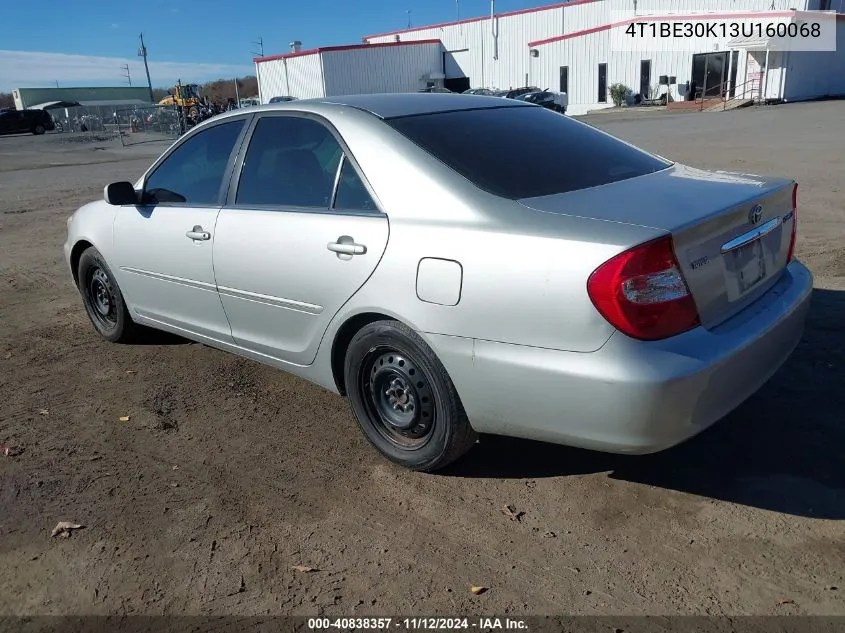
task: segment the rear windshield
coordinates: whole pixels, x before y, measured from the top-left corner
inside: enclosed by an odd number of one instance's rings
[[[512,199],[528,198],[568,192],[606,184],[662,170],[670,166],[668,162],[630,146],[594,128],[540,107],[507,107],[458,111],[396,118],[386,121],[392,127],[480,188],[499,196]]]

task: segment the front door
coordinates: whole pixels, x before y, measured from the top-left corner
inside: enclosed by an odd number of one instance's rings
[[[152,321],[231,344],[231,331],[216,288],[212,257],[223,182],[228,172],[230,159],[243,131],[245,119],[238,119],[211,126],[189,137],[162,161],[147,178],[144,184],[144,198],[141,205],[118,208],[114,226],[114,249],[120,284],[128,303],[140,316]]]
[[[375,203],[353,161],[348,158],[335,134],[318,119],[294,114],[267,114],[258,119],[241,168],[232,205],[224,206],[218,219],[214,250],[214,264],[219,292],[237,345],[268,357],[301,365],[311,364],[331,319],[372,274],[387,244],[388,222]]]
[[[721,95],[726,77],[726,65],[727,57],[725,53],[706,53],[693,55],[692,81],[695,85],[697,97],[702,95],[707,98],[717,97]]]

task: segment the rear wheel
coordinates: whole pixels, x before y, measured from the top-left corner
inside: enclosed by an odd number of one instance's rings
[[[408,327],[398,321],[378,321],[363,327],[353,338],[347,351],[345,363],[345,386],[355,417],[368,440],[388,459],[413,470],[432,471],[445,467],[466,453],[476,441],[476,434],[472,429],[454,386],[445,369],[422,338]]]
[[[33,134],[37,135],[41,135],[45,133],[46,129],[45,128],[42,124],[37,124],[33,129]]]
[[[77,270],[78,287],[83,299],[85,309],[96,331],[108,341],[125,343],[133,340],[140,329],[132,320],[125,305],[122,294],[109,268],[100,253],[93,247],[89,247],[81,255]]]

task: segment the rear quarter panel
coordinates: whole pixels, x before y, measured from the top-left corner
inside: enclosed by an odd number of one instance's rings
[[[597,312],[586,293],[587,277],[597,266],[627,247],[660,235],[659,229],[541,212],[481,191],[384,124],[371,119],[358,122],[359,113],[350,113],[349,117],[338,117],[335,122],[390,220],[390,239],[378,268],[356,295],[341,309],[336,322],[360,312],[374,311],[394,315],[418,331],[588,353],[602,347],[614,330]],[[417,295],[416,280],[419,263],[424,257],[457,261],[463,270],[458,305],[441,305],[422,301]]]

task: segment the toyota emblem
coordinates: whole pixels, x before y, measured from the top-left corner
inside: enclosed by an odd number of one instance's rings
[[[757,224],[761,221],[763,213],[763,207],[759,204],[755,204],[751,209],[749,213],[749,220],[751,224]]]

